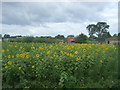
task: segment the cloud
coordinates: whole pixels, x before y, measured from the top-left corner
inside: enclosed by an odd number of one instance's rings
[[[3,3],[3,24],[12,24],[23,25],[27,25],[39,23],[52,22],[69,22],[67,21],[74,22],[80,22],[89,20],[92,21],[96,21],[101,19],[102,17],[101,18],[98,14],[105,8],[106,4],[110,4],[108,3],[82,3],[78,2],[70,3],[38,3],[29,2],[25,3],[26,2],[20,3],[13,3],[9,2],[11,3]]]
[[[118,3],[118,31],[120,34],[120,0]]]
[[[55,36],[59,34],[65,35],[66,36],[70,34],[77,35],[81,33],[81,31],[87,34],[86,28],[82,28],[84,27],[82,26],[86,27],[87,24],[85,23],[82,24],[78,23],[66,22],[68,23],[46,23],[46,26],[41,26],[43,27],[39,26],[31,26],[27,25],[23,27],[24,26],[18,25],[9,25],[3,24],[3,30],[4,30],[3,34],[6,34],[7,33],[11,35],[18,35],[22,34],[24,37],[24,35],[39,36],[47,36],[45,35]]]
[[[3,30],[3,34],[8,33],[12,35],[20,34],[25,35],[31,35],[36,36],[45,35],[49,35],[54,36],[58,34],[62,34],[68,36],[66,35],[72,34],[77,35],[81,33],[82,32],[86,34],[88,34],[86,28],[87,25],[90,24],[95,23],[95,24],[100,21],[102,21],[109,22],[107,23],[111,25],[110,30],[112,34],[115,33],[116,33],[117,27],[117,6],[116,8],[117,3],[103,2],[60,2],[61,3],[55,2],[16,2],[18,3],[12,2],[4,2],[2,5],[2,18]]]
[[[110,6],[103,10],[103,13],[100,15],[105,18],[103,19],[107,21],[106,22],[110,25],[110,30],[111,34],[119,33],[118,32],[118,9],[119,11],[117,4],[118,3],[112,3]]]

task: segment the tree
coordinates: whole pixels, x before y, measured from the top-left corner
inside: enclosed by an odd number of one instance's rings
[[[28,42],[26,43],[33,42],[34,38],[33,36],[26,36],[22,38],[22,42]]]
[[[118,33],[118,36],[120,36],[120,33]]]
[[[11,38],[21,38],[23,36],[19,35],[15,35],[17,36],[11,36]]]
[[[118,39],[120,42],[120,33],[118,33]]]
[[[105,34],[104,32],[102,36],[106,38],[110,38],[111,36],[112,35],[108,32],[105,32]]]
[[[102,38],[103,34],[104,34],[108,32],[107,29],[109,29],[109,24],[108,26],[106,22],[99,22],[95,25],[96,24],[91,24],[86,27],[86,29],[87,29],[90,36],[92,36],[96,35],[99,41],[101,37],[102,39],[103,37]]]
[[[5,34],[4,37],[5,38],[10,38],[10,35],[9,34]]]
[[[87,39],[90,41],[92,41],[98,37],[92,36],[91,36]]]
[[[79,35],[75,37],[75,42],[79,43],[83,43],[87,41],[88,37],[84,34],[83,33],[79,34]]]
[[[88,30],[89,35],[92,36],[95,34],[97,27],[95,24],[91,24],[86,27]]]
[[[117,35],[118,34],[114,34],[113,37],[116,37]]]
[[[111,37],[110,33],[108,32],[104,32],[101,37],[98,38],[98,41],[102,41],[102,42],[106,40],[106,39]]]
[[[55,38],[59,39],[63,39],[66,38],[62,35],[57,34],[59,35],[55,36]]]
[[[109,29],[109,24],[108,26],[106,22],[98,22],[96,26],[97,26],[96,33],[97,36],[99,37],[103,35],[103,34],[107,32],[107,29]]]

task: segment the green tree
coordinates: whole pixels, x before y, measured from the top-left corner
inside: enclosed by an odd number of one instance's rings
[[[120,36],[120,33],[118,33],[118,36]]]
[[[91,36],[87,39],[90,41],[92,41],[98,37],[92,36]]]
[[[59,35],[55,36],[55,38],[59,39],[63,39],[66,38],[62,35],[57,34]]]
[[[118,34],[114,34],[113,37],[116,37],[117,35]]]
[[[99,22],[95,25],[97,26],[96,33],[96,34],[98,37],[103,35],[103,34],[107,32],[107,29],[109,29],[109,24],[108,26],[106,22]]]
[[[9,34],[5,34],[4,37],[5,38],[10,38],[10,35]]]
[[[108,26],[106,22],[99,22],[95,25],[96,24],[91,24],[86,27],[86,29],[87,29],[90,36],[92,36],[96,35],[98,39],[99,42],[101,39],[101,37],[102,39],[104,35],[102,34],[108,33],[107,29],[109,29],[109,24]]]
[[[33,36],[26,36],[22,38],[22,42],[29,42],[27,43],[32,42],[33,42],[34,38]]]
[[[109,32],[105,32],[102,34],[103,35],[99,37],[98,40],[98,41],[102,41],[102,42],[106,40],[106,39],[111,37],[111,34]]]
[[[95,32],[96,32],[97,26],[95,24],[91,24],[87,26],[86,29],[87,29],[90,36],[94,36]]]
[[[80,43],[85,43],[86,42],[88,38],[85,34],[82,33],[80,34],[79,35],[75,37],[75,42]]]

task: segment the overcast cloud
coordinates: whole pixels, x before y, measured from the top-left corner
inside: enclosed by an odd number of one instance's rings
[[[105,3],[97,2],[73,2],[60,3],[50,2],[34,2],[36,3],[30,2],[8,2],[4,3],[6,2],[2,3],[2,23],[3,27],[2,28],[2,33],[3,35],[7,33],[7,34],[14,35],[24,35],[43,36],[55,36],[59,34],[62,34],[66,36],[70,34],[77,35],[81,34],[79,33],[86,33],[84,34],[88,35],[86,28],[86,26],[93,23],[95,24],[100,21],[104,21],[111,26],[109,30],[111,34],[117,33],[118,31],[118,10],[117,3],[103,2]]]

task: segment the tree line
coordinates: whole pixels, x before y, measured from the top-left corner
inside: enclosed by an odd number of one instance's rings
[[[78,43],[86,43],[88,41],[94,41],[101,42],[105,42],[106,39],[112,37],[120,37],[120,33],[116,34],[115,34],[112,36],[108,30],[110,26],[111,25],[109,25],[105,22],[99,22],[96,24],[90,24],[87,26],[86,27],[87,30],[89,34],[89,36],[88,36],[83,33],[79,34],[80,35],[75,36],[75,42]],[[9,34],[5,34],[3,38],[17,38],[15,39],[11,39],[12,42],[34,42],[47,43],[51,43],[60,42],[61,40],[65,42],[67,42],[67,37],[66,37],[63,35],[61,35],[59,34],[54,37],[50,36],[42,36],[38,37],[28,36],[20,36],[22,35],[14,36],[10,36]]]

